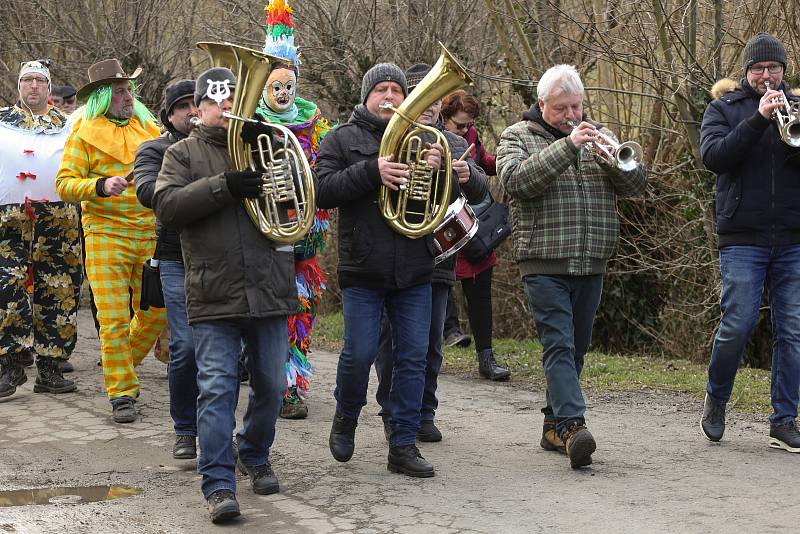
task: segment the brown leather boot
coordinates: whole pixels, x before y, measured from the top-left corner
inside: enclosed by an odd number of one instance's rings
[[[551,419],[545,419],[543,425],[543,430],[540,445],[543,449],[550,451],[557,451],[566,454],[566,449],[564,443],[558,435],[556,429],[556,421]]]
[[[591,454],[596,450],[596,443],[593,437],[584,424],[577,422],[572,422],[561,437],[565,445],[567,454],[570,460],[570,464],[573,469],[590,465],[592,462]]]

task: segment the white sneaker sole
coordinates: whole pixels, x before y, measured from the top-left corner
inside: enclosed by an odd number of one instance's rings
[[[769,446],[772,448],[782,449],[794,453],[800,453],[800,447],[792,447],[780,440],[775,438],[770,438]]]

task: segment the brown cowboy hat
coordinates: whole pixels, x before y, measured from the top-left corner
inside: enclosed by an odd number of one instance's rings
[[[135,80],[141,73],[143,68],[139,67],[130,75],[126,74],[118,59],[113,58],[100,61],[90,66],[87,71],[88,73],[89,82],[77,91],[77,96],[79,100],[86,100],[91,91],[100,86],[123,80]]]

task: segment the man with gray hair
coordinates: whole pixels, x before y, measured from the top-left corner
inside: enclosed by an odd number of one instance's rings
[[[579,381],[585,354],[590,343],[594,317],[600,302],[604,272],[617,244],[619,230],[616,197],[642,194],[646,184],[646,170],[641,164],[624,171],[596,155],[599,134],[615,139],[610,130],[587,118],[583,110],[584,89],[579,75],[572,65],[557,65],[547,70],[539,81],[537,102],[522,115],[523,120],[503,131],[497,152],[497,172],[510,198],[514,255],[521,272],[526,292],[543,350],[543,366],[547,384],[541,445],[544,449],[565,452],[573,469],[591,464],[596,442],[587,428],[584,416],[586,407]]]

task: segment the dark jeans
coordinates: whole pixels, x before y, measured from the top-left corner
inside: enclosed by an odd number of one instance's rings
[[[532,310],[543,352],[542,359],[547,386],[546,395],[545,418],[555,418],[557,422],[557,431],[560,435],[572,421],[584,423],[585,405],[579,379],[584,363],[585,354],[590,344],[594,316],[599,305],[602,291],[602,274],[586,276],[526,275],[523,279],[528,300]]]
[[[342,295],[345,331],[343,348],[338,362],[335,395],[337,403],[336,410],[346,417],[357,420],[366,401],[370,370],[378,350],[381,322],[385,306],[392,326],[393,345],[397,349],[390,393],[389,406],[394,428],[390,441],[392,447],[415,443],[420,421],[420,412],[426,372],[426,358],[431,320],[431,284],[422,284],[405,289],[391,290],[357,287],[350,287],[342,289]]]
[[[249,374],[250,393],[242,427],[237,436],[240,460],[247,465],[260,465],[268,462],[270,448],[273,444],[276,422],[286,387],[285,366],[288,343],[286,332],[286,315],[262,319],[251,319],[204,321],[192,325],[196,354],[199,393],[197,423],[201,453],[198,463],[198,471],[202,476],[202,493],[206,497],[219,490],[235,491],[236,485],[232,447],[232,441],[239,384],[239,361],[244,338],[248,345],[247,367]]]
[[[773,345],[771,375],[771,398],[773,410],[770,421],[774,426],[793,422],[797,416],[800,381],[800,245],[781,247],[737,246],[724,247],[720,251],[720,268],[722,280],[721,309],[722,314],[718,330],[714,340],[708,374],[707,392],[720,403],[726,403],[730,398],[736,374],[747,343],[757,323],[765,281],[768,289],[773,333]]]
[[[159,269],[166,309],[167,320],[170,331],[168,376],[170,405],[170,411],[176,435],[197,435],[197,399],[198,395],[197,376],[197,367],[192,329],[188,323],[186,311],[184,282],[185,272],[183,263],[179,261],[162,260],[159,265]]]
[[[444,320],[450,286],[444,284],[432,283],[431,288],[432,302],[430,324],[430,330],[426,360],[426,371],[420,418],[422,422],[433,421],[438,403],[436,392],[438,384],[438,375],[441,368],[443,356],[441,345]],[[381,417],[391,417],[389,406],[390,394],[395,363],[395,356],[392,345],[392,328],[386,314],[381,325],[380,342],[378,352],[375,362],[379,383],[375,398],[381,407]]]

